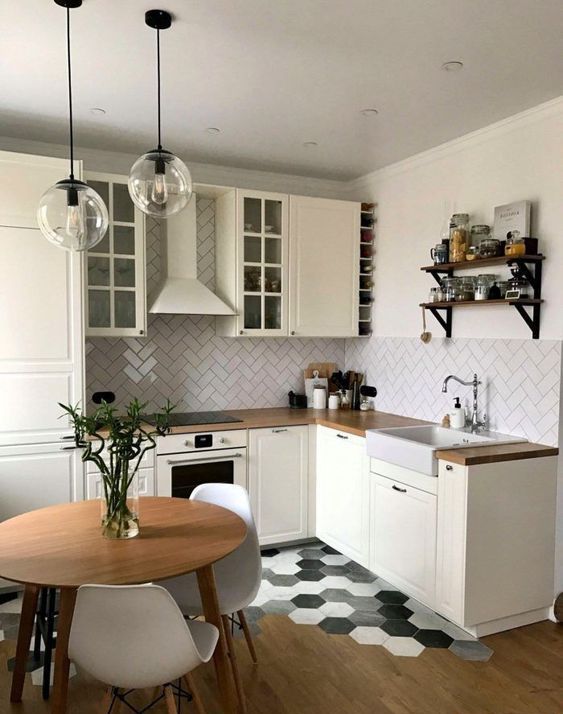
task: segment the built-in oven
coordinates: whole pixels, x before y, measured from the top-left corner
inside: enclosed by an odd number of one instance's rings
[[[170,496],[188,499],[195,487],[203,483],[224,483],[237,484],[247,488],[247,445],[246,430],[229,430],[216,432],[202,432],[187,434],[174,434],[159,439],[157,455],[156,491],[158,496]]]

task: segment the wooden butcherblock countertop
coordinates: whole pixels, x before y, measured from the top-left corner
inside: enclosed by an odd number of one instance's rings
[[[200,432],[204,430],[213,431],[317,424],[362,437],[366,437],[366,430],[407,426],[425,425],[430,422],[378,411],[331,410],[295,409],[282,407],[244,410],[229,410],[224,412],[242,421],[219,424],[180,426],[171,428],[171,433],[178,434]],[[471,465],[526,459],[558,455],[558,448],[525,442],[521,443],[437,451],[437,458],[466,466]]]

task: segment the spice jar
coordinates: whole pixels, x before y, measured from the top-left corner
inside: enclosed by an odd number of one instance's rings
[[[491,237],[491,229],[489,225],[483,224],[472,225],[470,235],[471,241],[471,245],[479,247],[482,240],[486,239]]]
[[[479,246],[477,245],[473,245],[468,248],[466,255],[466,261],[471,261],[475,260],[479,258]]]
[[[439,287],[433,287],[430,289],[429,298],[429,302],[431,303],[436,302],[440,302],[444,299],[442,289]]]
[[[468,246],[468,229],[469,215],[465,213],[461,213],[452,215],[450,226],[450,251],[449,256],[450,262],[461,262],[465,261],[466,254]]]
[[[475,285],[475,300],[478,301],[487,300],[489,296],[489,291],[494,282],[497,277],[493,274],[482,274],[477,277]]]
[[[454,301],[459,293],[460,278],[453,277],[442,278],[443,301]]]
[[[521,238],[518,231],[514,231],[511,236],[507,239],[505,247],[505,256],[514,256],[525,255],[526,251],[526,244],[524,238]]]

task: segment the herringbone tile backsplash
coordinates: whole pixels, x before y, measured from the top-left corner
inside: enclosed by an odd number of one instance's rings
[[[286,406],[288,390],[303,390],[302,370],[310,361],[331,361],[343,368],[367,371],[368,382],[378,388],[376,407],[381,410],[434,421],[440,420],[458,394],[467,407],[471,404],[471,389],[452,382],[449,394],[441,393],[442,380],[451,372],[468,381],[476,371],[482,380],[480,405],[489,415],[491,428],[548,444],[557,444],[558,431],[561,364],[561,341],[455,339],[447,340],[435,338],[426,346],[418,338],[324,339],[294,339],[225,338],[216,336],[213,317],[149,315],[148,338],[111,339],[89,338],[86,347],[87,394],[89,399],[94,391],[110,389],[116,393],[119,405],[136,396],[158,408],[169,398],[182,410],[202,410]],[[197,198],[198,244],[198,276],[210,289],[214,288],[214,201]],[[147,224],[147,284],[149,294],[158,282],[162,253],[159,226],[153,221]]]
[[[453,374],[468,382],[475,371],[482,382],[479,399],[480,409],[487,413],[491,429],[510,434],[525,436],[528,440],[555,445],[558,441],[558,433],[561,363],[561,341],[551,341],[476,339],[434,339],[426,345],[417,338],[379,338],[348,340],[346,344],[346,369],[367,370],[368,381],[379,389],[375,403],[376,409],[438,422],[452,406],[454,397],[459,396],[467,408],[472,406],[472,389],[450,381],[448,394],[441,393],[442,383],[446,375]]]
[[[303,391],[303,369],[312,361],[330,361],[344,367],[345,339],[294,339],[223,338],[215,335],[215,318],[206,316],[149,315],[147,338],[88,338],[86,346],[87,397],[89,401],[94,391],[110,389],[115,392],[119,405],[135,397],[148,402],[151,407],[159,407],[169,398],[182,411],[283,406],[288,404],[287,394],[290,389]],[[210,288],[214,288],[214,206],[211,200],[197,198],[198,251],[198,278]],[[149,293],[157,285],[161,253],[159,227],[153,220],[147,223],[147,288]]]

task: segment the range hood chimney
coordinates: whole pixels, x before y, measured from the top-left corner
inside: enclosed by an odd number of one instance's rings
[[[197,279],[197,241],[196,196],[194,192],[191,200],[185,209],[166,220],[165,257],[163,261],[163,280],[153,295],[149,312],[164,314],[221,315],[235,315],[235,311],[218,297]]]

